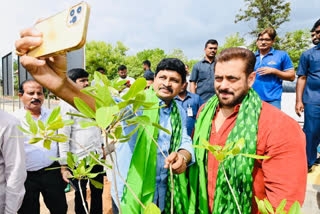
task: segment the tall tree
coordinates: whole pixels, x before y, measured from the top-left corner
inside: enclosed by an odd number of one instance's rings
[[[246,43],[244,38],[239,35],[239,32],[236,33],[226,37],[225,40],[225,41],[222,46],[219,46],[218,51],[219,52],[223,50],[224,49],[232,47],[246,46]]]
[[[286,0],[244,0],[246,5],[245,9],[240,9],[239,12],[241,13],[236,15],[235,23],[242,21],[248,22],[249,21],[254,20],[258,21],[256,27],[250,33],[251,35],[256,36],[258,32],[262,30],[267,27],[273,27],[274,29],[278,29],[280,25],[288,21],[289,21],[289,17],[291,9],[290,6],[290,2],[286,2]]]

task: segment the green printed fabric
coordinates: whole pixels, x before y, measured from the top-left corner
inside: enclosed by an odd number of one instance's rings
[[[240,153],[252,154],[256,154],[258,124],[262,103],[257,93],[251,88],[243,101],[240,107],[235,126],[229,134],[225,146],[233,142],[237,142],[240,138],[245,138],[245,144]],[[240,207],[241,212],[247,214],[251,213],[252,191],[252,184],[253,182],[252,173],[254,165],[254,159],[238,155],[238,156],[222,161],[231,185]],[[207,154],[205,149],[195,148],[196,164],[190,167],[189,177],[190,185],[189,214],[197,213],[204,214],[209,214],[208,204],[207,185],[207,173],[206,169],[207,161]],[[213,208],[213,214],[229,214],[238,213],[237,206],[230,190],[225,177],[220,163],[218,171]],[[209,140],[211,128],[212,120],[215,114],[216,108],[219,103],[217,96],[213,96],[207,103],[199,115],[195,127],[195,131],[193,141],[194,145],[201,145],[201,139]]]
[[[144,205],[146,205],[153,202],[156,182],[157,146],[153,141],[152,136],[157,142],[159,130],[152,126],[146,126],[147,132],[143,127],[139,128],[136,144],[132,157],[127,177],[127,183]],[[186,211],[188,207],[188,202],[187,204],[188,197],[186,192],[187,184],[187,180],[184,173],[180,175],[174,175],[174,196],[175,194],[174,208],[182,210],[183,207]],[[181,119],[178,108],[174,100],[172,102],[173,108],[170,115],[172,128],[172,136],[169,151],[176,151],[180,145],[182,132],[181,127]],[[125,186],[121,204],[122,213],[134,213],[136,214],[145,212],[144,210],[131,193]],[[154,109],[152,110],[145,110],[142,114],[149,117],[151,122],[159,124],[159,109]],[[148,101],[158,103],[153,107],[158,107],[159,103],[159,99],[151,86],[150,88],[146,93]],[[166,197],[166,210],[170,208],[170,197]],[[169,174],[167,190],[170,193],[170,172]],[[151,133],[152,137],[148,134]],[[184,187],[184,190],[180,189]],[[169,202],[169,208],[167,205]]]

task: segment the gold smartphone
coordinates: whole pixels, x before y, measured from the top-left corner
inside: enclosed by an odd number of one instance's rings
[[[40,57],[45,56],[45,57],[63,54],[67,52],[79,49],[85,44],[89,17],[90,11],[90,6],[86,2],[82,2],[78,4],[57,14],[43,20],[35,25],[36,29],[43,33],[43,43],[39,46],[30,50],[27,54],[29,56],[36,57]]]

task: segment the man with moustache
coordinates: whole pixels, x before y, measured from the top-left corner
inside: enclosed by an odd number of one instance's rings
[[[317,148],[320,142],[320,116],[319,118],[320,112],[320,45],[318,42],[318,45],[302,53],[300,58],[297,72],[298,78],[296,88],[296,103],[295,110],[299,117],[304,110],[304,127],[303,129],[306,135],[307,144],[306,151],[307,149],[308,168],[311,173],[313,164],[314,164],[317,158]],[[320,41],[320,18],[314,25],[312,29],[316,34],[316,38]]]
[[[319,40],[316,35],[316,33],[314,29],[312,29],[311,32],[311,36],[312,42],[314,45],[318,45],[319,44]]]
[[[176,104],[173,98],[179,93],[186,76],[185,66],[179,59],[173,58],[168,58],[162,60],[158,65],[155,74],[155,78],[154,85],[146,92],[147,100],[155,103],[154,107],[167,106],[159,109],[155,108],[141,113],[149,117],[151,122],[157,123],[170,131],[171,135],[163,131],[150,126],[142,127],[132,136],[130,141],[119,145],[117,155],[117,164],[121,174],[133,190],[142,203],[146,205],[152,202],[156,204],[162,212],[170,212],[170,201],[171,189],[167,186],[172,176],[175,183],[174,194],[174,207],[175,213],[186,213],[188,208],[187,187],[186,175],[184,173],[188,165],[194,162],[195,159],[191,140],[187,133],[185,125],[185,114],[182,108]],[[21,38],[16,41],[16,50],[19,55],[22,55],[21,60],[22,65],[31,73],[34,78],[50,90],[70,104],[74,105],[73,97],[78,97],[85,101],[92,109],[95,109],[95,100],[91,97],[81,92],[79,88],[70,80],[65,76],[66,64],[66,57],[59,55],[51,58],[39,59],[24,55],[30,48],[39,46],[42,42],[42,34],[33,28],[22,30]],[[112,194],[113,200],[121,199],[121,208],[124,213],[142,213],[144,210],[131,193],[123,184],[123,182],[117,182],[119,199]],[[134,126],[124,127],[124,135],[134,130]],[[160,150],[153,141],[153,138],[165,154],[166,158],[162,156]],[[167,172],[170,164],[173,171],[175,175],[171,175]],[[115,212],[118,207],[114,204],[113,208]],[[46,81],[49,77],[51,81]]]
[[[215,58],[218,48],[218,43],[215,39],[211,39],[206,42],[204,51],[205,53],[205,57],[200,61],[194,65],[192,71],[190,79],[190,92],[198,94],[202,99],[205,103],[206,102],[215,94],[214,89],[214,68]]]
[[[294,69],[293,64],[288,54],[284,51],[276,50],[272,46],[276,40],[276,31],[272,28],[266,28],[258,34],[258,37],[256,43],[259,50],[255,53],[256,57],[255,73],[257,73],[255,83],[254,81],[253,89],[257,92],[261,99],[280,109],[281,109],[281,97],[283,89],[282,84],[283,80],[294,81],[295,77],[295,73]]]
[[[199,111],[194,133],[193,141],[194,145],[201,145],[202,139],[206,140],[212,145],[218,145],[223,147],[242,138],[246,141],[240,153],[253,154],[271,157],[264,160],[256,160],[242,156],[230,157],[220,163],[211,153],[203,149],[195,148],[195,154],[198,162],[190,167],[189,174],[190,188],[189,213],[216,213],[237,213],[237,206],[228,185],[221,165],[223,164],[242,213],[259,213],[255,200],[255,196],[261,200],[266,198],[273,207],[277,207],[283,199],[287,199],[286,210],[297,200],[302,205],[305,197],[307,172],[305,149],[305,137],[298,123],[275,107],[261,100],[258,95],[252,88],[256,74],[254,70],[256,57],[251,51],[243,48],[230,48],[222,51],[216,59],[215,68],[215,86],[216,96],[212,97]]]
[[[65,184],[61,177],[60,170],[46,170],[52,168],[59,167],[60,164],[50,159],[50,157],[58,157],[58,147],[57,142],[52,142],[50,150],[44,148],[43,141],[39,141],[38,143],[30,144],[28,142],[30,138],[25,136],[24,140],[25,146],[26,160],[27,178],[25,182],[25,186],[26,192],[21,207],[18,212],[20,214],[35,214],[40,213],[39,197],[41,192],[45,203],[50,212],[56,214],[62,214],[67,212],[67,204],[64,190]],[[19,96],[24,106],[24,107],[13,113],[21,122],[21,126],[26,129],[25,124],[27,124],[25,116],[26,116],[27,111],[31,113],[32,119],[36,121],[40,120],[44,122],[47,120],[51,113],[49,109],[42,107],[44,100],[44,88],[34,80],[27,80],[22,82],[19,88]]]
[[[101,130],[97,127],[93,126],[82,129],[80,125],[82,121],[92,121],[90,120],[68,114],[68,113],[75,114],[80,114],[79,111],[64,101],[60,101],[62,119],[67,120],[73,120],[74,124],[62,128],[58,130],[58,133],[67,136],[70,140],[58,144],[59,148],[59,156],[64,161],[60,161],[61,165],[67,165],[67,153],[70,152],[78,156],[79,160],[80,160],[88,156],[88,152],[94,152],[95,154],[99,154],[101,160],[103,157],[103,139],[101,135]],[[85,88],[89,86],[88,74],[83,68],[76,68],[68,71],[67,74],[70,79],[81,89]],[[91,196],[90,213],[94,214],[97,213],[102,213],[102,197],[103,189],[97,188],[90,183]],[[79,190],[75,191],[75,214],[85,214],[85,211]],[[104,170],[102,165],[96,165],[89,173],[100,173],[93,179],[103,184],[104,175],[103,172]],[[73,179],[72,182],[78,188],[78,182],[81,182],[81,187],[83,191],[83,197],[86,198],[87,186],[88,180],[84,179],[81,180]],[[70,170],[62,166],[61,173],[64,181],[68,183],[71,176]],[[86,200],[86,208],[88,206]]]

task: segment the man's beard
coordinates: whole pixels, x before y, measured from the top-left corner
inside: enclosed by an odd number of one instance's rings
[[[242,93],[237,96],[234,96],[232,100],[230,100],[226,101],[220,98],[219,94],[222,93],[227,93],[233,95],[235,94],[226,90],[219,90],[219,93],[217,95],[219,102],[219,104],[222,108],[223,106],[230,107],[234,107],[242,102],[245,97],[248,93],[248,91],[242,91]]]

